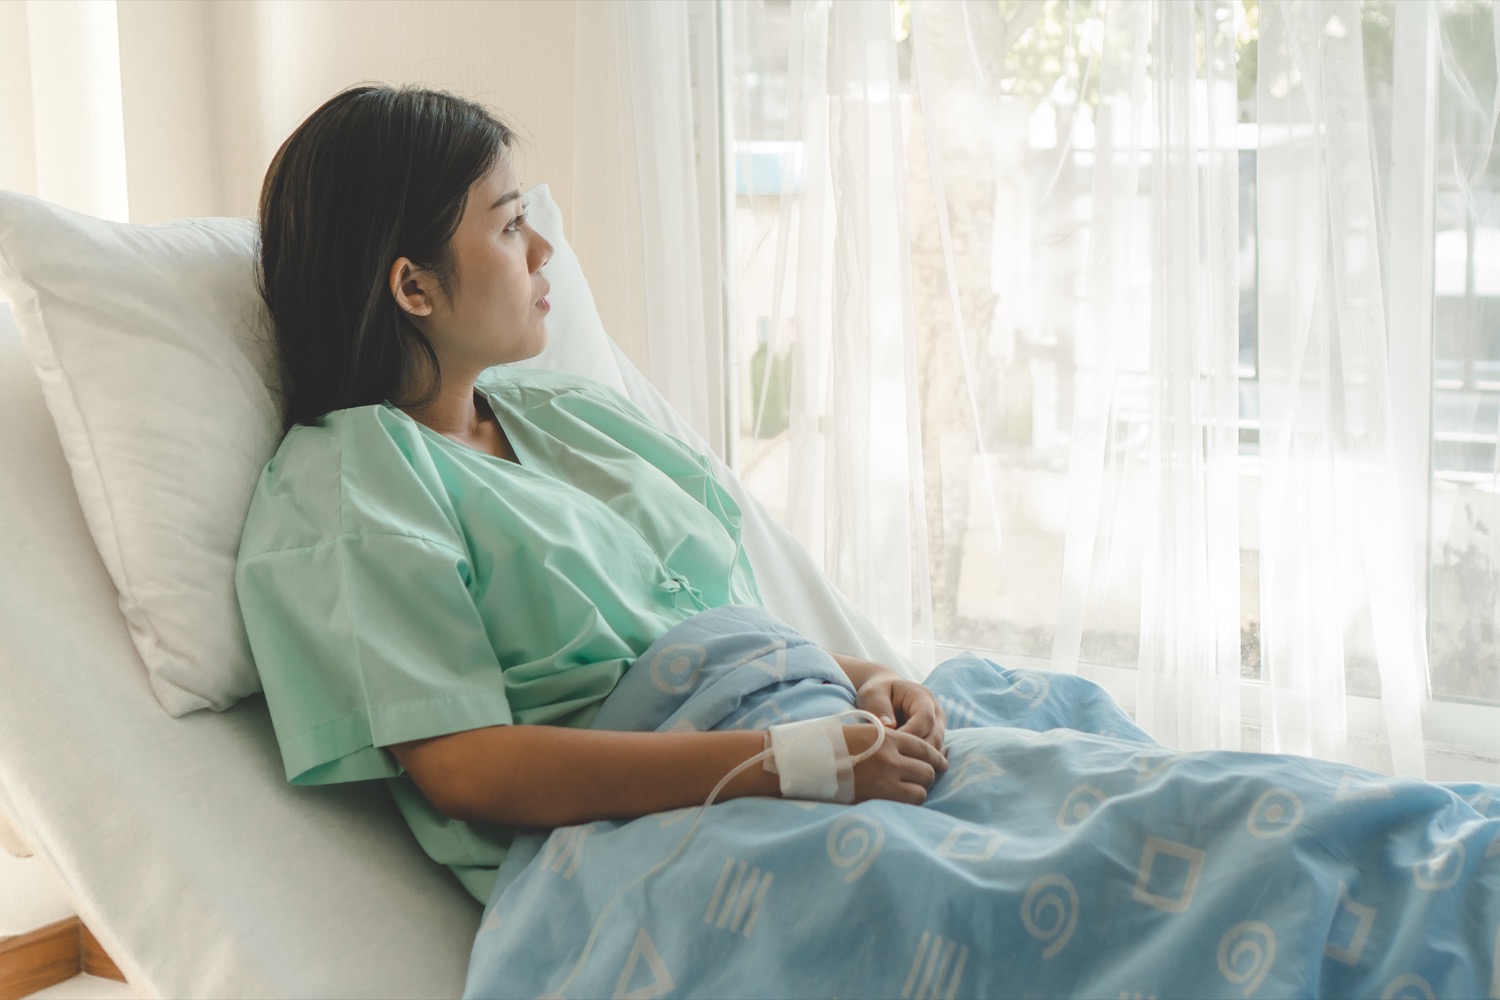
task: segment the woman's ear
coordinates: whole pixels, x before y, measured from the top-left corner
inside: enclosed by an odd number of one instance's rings
[[[433,275],[419,268],[406,257],[401,257],[394,262],[389,273],[389,286],[394,299],[399,306],[411,315],[426,317],[432,314],[437,283]]]

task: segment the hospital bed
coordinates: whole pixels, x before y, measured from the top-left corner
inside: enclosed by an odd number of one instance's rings
[[[141,997],[451,997],[460,995],[481,908],[446,869],[425,857],[380,781],[297,789],[288,784],[263,696],[252,695],[223,712],[201,710],[174,719],[158,704],[117,602],[117,590],[90,535],[42,388],[9,309],[0,301],[0,623],[0,816],[55,874],[78,913]],[[745,511],[745,541],[770,611],[819,642],[907,667],[898,655],[721,463],[717,468]],[[701,447],[699,439],[603,333],[581,272],[565,240],[556,206],[544,187],[533,190],[532,218],[556,248],[550,273],[554,285],[553,342],[539,363],[609,380],[667,428]]]

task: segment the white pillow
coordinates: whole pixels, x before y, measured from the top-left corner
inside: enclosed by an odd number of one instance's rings
[[[0,192],[0,292],[10,298],[23,340],[42,382],[89,528],[119,594],[119,602],[159,703],[174,717],[205,707],[222,710],[260,688],[233,590],[233,566],[248,502],[260,471],[279,443],[281,419],[270,324],[254,285],[255,223],[247,219],[201,219],[149,226],[105,222],[17,193]],[[619,370],[576,258],[564,240],[560,213],[545,184],[528,192],[531,222],[555,247],[546,271],[552,286],[548,349],[530,364],[583,373],[624,391]]]

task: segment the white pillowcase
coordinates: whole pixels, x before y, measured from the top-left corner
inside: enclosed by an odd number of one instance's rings
[[[39,375],[91,534],[119,593],[119,603],[158,700],[175,717],[206,706],[221,710],[260,688],[232,590],[234,559],[252,486],[278,441],[280,421],[268,325],[253,283],[254,223],[243,219],[193,220],[151,227],[99,221],[26,196],[0,192],[0,290],[10,298],[22,339]]]
[[[119,602],[159,703],[174,717],[203,708],[222,710],[260,689],[234,593],[232,570],[254,482],[281,439],[281,415],[270,323],[254,284],[255,222],[247,219],[201,219],[149,226],[103,222],[21,194],[0,191],[0,291],[10,298],[25,346],[38,372],[93,539],[119,592]],[[555,248],[546,273],[552,285],[548,349],[530,364],[582,373],[624,391],[618,365],[576,258],[563,237],[560,213],[545,184],[528,191],[531,223]]]

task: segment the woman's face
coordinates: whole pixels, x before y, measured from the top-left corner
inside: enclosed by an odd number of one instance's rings
[[[477,375],[484,368],[536,356],[546,344],[545,316],[551,307],[546,298],[550,284],[540,270],[551,257],[552,246],[526,223],[518,184],[509,160],[502,155],[494,168],[471,187],[462,219],[451,241],[452,271],[447,295],[438,290],[432,297],[432,311],[422,324],[445,370]]]

